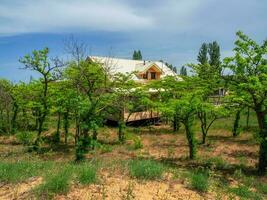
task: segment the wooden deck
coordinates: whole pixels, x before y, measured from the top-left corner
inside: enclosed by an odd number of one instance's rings
[[[138,121],[139,120],[150,119],[157,118],[159,117],[159,113],[158,112],[148,111],[144,111],[142,112],[136,112],[131,114],[128,120],[127,119],[129,115],[129,113],[125,112],[124,115],[124,120],[128,122]]]

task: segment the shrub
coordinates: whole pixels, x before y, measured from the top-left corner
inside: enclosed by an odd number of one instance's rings
[[[134,144],[133,148],[134,146],[134,149],[139,149],[143,147],[143,145],[140,137],[138,136],[133,139]]]
[[[105,153],[112,152],[112,147],[109,145],[103,145],[105,144],[101,145],[100,149],[101,153]]]
[[[209,178],[207,173],[203,172],[196,172],[191,175],[191,184],[192,188],[201,192],[207,192],[209,187]]]
[[[97,179],[97,172],[96,167],[89,165],[88,165],[85,164],[81,165],[79,170],[78,173],[78,181],[82,184],[86,184],[95,183]]]
[[[41,169],[46,166],[41,164],[43,163],[20,162],[10,163],[2,163],[1,161],[0,166],[0,181],[15,183],[18,182],[25,180],[31,177],[33,177],[37,175],[40,169]]]
[[[64,169],[59,170],[59,172],[50,172],[50,173],[46,175],[45,182],[38,187],[37,186],[36,193],[38,196],[39,197],[45,197],[45,199],[50,198],[51,198],[56,194],[63,194],[67,193],[70,187],[70,182],[72,173],[72,169],[69,167],[67,167]]]
[[[16,137],[18,141],[24,145],[29,145],[33,143],[36,135],[36,133],[32,132],[20,132],[16,134]]]
[[[141,179],[151,179],[149,180],[161,178],[164,171],[164,166],[161,164],[151,160],[134,160],[130,162],[129,167],[130,172],[131,176]]]

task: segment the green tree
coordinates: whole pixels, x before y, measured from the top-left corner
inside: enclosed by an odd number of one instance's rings
[[[110,105],[109,98],[110,92],[106,91],[105,76],[103,69],[100,64],[85,60],[80,62],[78,66],[76,62],[71,62],[66,71],[66,78],[70,80],[72,87],[76,88],[80,99],[80,104],[78,112],[79,114],[79,127],[81,130],[77,132],[76,139],[77,137],[76,152],[76,160],[83,159],[83,154],[86,150],[89,147],[93,148],[93,138],[96,138],[98,129],[104,119],[103,115],[106,107]]]
[[[134,50],[132,58],[134,60],[142,60],[142,54],[140,50],[136,51],[137,50]]]
[[[180,70],[180,75],[183,76],[187,76],[187,70],[185,66],[182,66]]]
[[[162,116],[162,117],[166,117],[172,119],[174,123],[181,123],[185,126],[185,131],[189,148],[189,155],[190,159],[194,159],[196,156],[196,142],[195,133],[193,129],[193,125],[201,102],[201,96],[195,84],[194,77],[185,77],[184,80],[177,83],[176,77],[167,77],[163,79],[151,84],[150,87],[157,91],[158,95],[157,101],[154,106],[154,108],[159,110]]]
[[[216,72],[216,73],[221,74],[222,72],[222,70],[220,58],[220,48],[217,42],[215,41],[211,43],[209,43],[208,54],[209,52],[209,64],[213,67]]]
[[[228,57],[224,59],[224,67],[230,69],[234,75],[225,77],[227,81],[231,84],[230,90],[231,90],[232,101],[235,105],[246,106],[252,108],[256,112],[258,123],[259,131],[258,136],[260,145],[259,152],[259,157],[258,170],[260,174],[264,174],[266,170],[267,162],[267,64],[266,60],[267,48],[267,41],[264,41],[262,45],[257,44],[256,42],[241,32],[240,31],[236,33],[238,38],[237,38],[234,49],[235,55],[232,57]]]
[[[11,133],[12,129],[12,107],[14,110],[14,106],[12,98],[12,87],[13,87],[10,81],[4,79],[0,79],[0,131],[6,133]]]
[[[132,79],[133,73],[126,74],[118,73],[114,75],[113,86],[113,96],[112,94],[113,103],[110,108],[112,114],[115,116],[118,123],[119,128],[118,129],[118,139],[121,143],[125,141],[125,132],[126,124],[134,112],[138,112],[147,111],[148,109],[147,105],[148,105],[149,98],[140,85],[139,85]]]
[[[49,102],[48,89],[49,83],[54,80],[55,80],[55,76],[54,76],[57,69],[62,66],[58,59],[53,60],[53,64],[51,61],[48,57],[49,49],[47,48],[42,49],[44,50],[35,50],[30,54],[26,55],[22,58],[19,61],[26,66],[24,68],[38,72],[42,77],[42,92],[40,100],[40,104],[41,106],[38,117],[38,133],[37,138],[35,142],[35,145],[39,146],[40,137],[43,130],[43,125],[45,121],[49,111],[49,107],[48,100]]]
[[[197,59],[200,64],[204,65],[208,63],[208,44],[204,43],[201,45],[200,51],[199,49],[199,53]]]

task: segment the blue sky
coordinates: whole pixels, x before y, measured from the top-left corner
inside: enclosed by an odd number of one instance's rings
[[[20,80],[24,81],[28,80],[32,72],[19,69],[21,65],[17,60],[34,49],[40,49],[46,46],[50,48],[52,56],[64,56],[64,45],[63,40],[72,35],[88,44],[90,55],[111,55],[115,57],[130,58],[134,49],[141,49],[144,59],[155,60],[163,60],[173,64],[179,68],[186,63],[196,62],[196,57],[201,43],[216,40],[221,45],[222,57],[231,55],[236,31],[241,30],[260,43],[267,38],[267,0],[261,0],[137,0],[59,0],[0,0],[0,78],[6,78],[16,82]]]

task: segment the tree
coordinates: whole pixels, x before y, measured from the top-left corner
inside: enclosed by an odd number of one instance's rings
[[[132,57],[133,60],[142,60],[142,55],[140,50],[136,51],[135,49]]]
[[[41,108],[38,117],[38,126],[39,124],[37,138],[35,142],[35,145],[39,146],[40,137],[43,130],[43,125],[45,121],[49,111],[48,98],[49,98],[48,93],[48,86],[51,81],[55,80],[56,70],[60,67],[62,67],[62,63],[59,62],[59,59],[53,59],[53,63],[49,60],[48,56],[49,50],[48,48],[45,48],[41,50],[35,50],[30,54],[26,55],[18,61],[25,65],[24,69],[27,69],[35,71],[39,73],[42,77],[42,84],[43,86],[40,101]]]
[[[187,70],[185,66],[181,66],[183,67],[180,69],[180,75],[183,76],[187,76]]]
[[[195,159],[196,155],[196,142],[195,133],[193,127],[194,121],[198,110],[200,106],[201,100],[197,87],[195,84],[195,78],[191,77],[185,77],[184,80],[177,83],[176,77],[167,77],[163,79],[151,84],[150,87],[157,91],[158,94],[157,103],[153,106],[158,109],[163,117],[167,117],[173,119],[173,123],[182,123],[185,128],[185,132],[189,148],[189,155],[190,159]]]
[[[201,45],[200,51],[199,49],[199,53],[197,59],[200,64],[204,65],[208,63],[208,44],[204,43]]]
[[[197,59],[199,63],[197,64],[189,64],[188,66],[192,68],[194,74],[197,78],[195,80],[195,84],[198,85],[201,95],[201,99],[202,99],[200,108],[198,111],[198,117],[200,121],[201,125],[202,135],[202,143],[205,144],[207,134],[210,127],[214,122],[216,120],[227,114],[223,112],[223,109],[217,109],[213,104],[209,102],[209,97],[212,95],[222,87],[224,86],[221,80],[221,71],[217,71],[220,67],[220,55],[218,43],[214,42],[209,44],[203,43],[200,49],[199,54]]]
[[[14,106],[12,98],[12,83],[4,79],[0,79],[0,131],[3,132],[7,133],[11,133],[12,129],[12,120],[11,116],[12,112],[12,107],[14,110]]]
[[[228,111],[224,107],[223,105],[217,106],[216,106],[212,103],[210,103],[202,99],[200,103],[199,102],[199,107],[197,113],[197,115],[200,121],[201,126],[202,138],[202,144],[205,144],[206,142],[206,138],[208,134],[208,132],[213,123],[217,120],[221,118],[223,118],[229,115]]]
[[[237,38],[234,49],[235,55],[232,57],[228,57],[224,59],[224,67],[231,70],[233,74],[232,76],[224,76],[230,85],[231,95],[233,103],[241,106],[245,106],[249,107],[255,111],[257,116],[259,131],[258,135],[259,141],[259,155],[258,170],[260,174],[264,174],[266,172],[267,160],[267,64],[266,60],[267,48],[267,41],[264,41],[262,45],[260,45],[240,31],[236,33],[238,38]]]
[[[113,96],[112,94],[113,103],[110,108],[112,114],[115,115],[118,122],[119,129],[118,130],[118,139],[121,143],[125,141],[125,132],[126,124],[131,116],[134,112],[146,111],[148,110],[147,103],[149,99],[148,95],[142,89],[136,82],[132,79],[133,73],[125,74],[117,73],[114,77],[112,91],[113,89]]]
[[[214,70],[219,74],[223,73],[222,72],[222,70],[220,58],[220,48],[217,42],[215,41],[211,43],[209,43],[208,54],[209,52],[209,63],[212,67],[213,65]]]
[[[104,118],[103,116],[105,109],[112,102],[109,102],[109,93],[106,89],[104,78],[105,76],[103,68],[97,63],[92,62],[88,60],[82,60],[78,66],[76,62],[71,62],[65,72],[67,80],[68,78],[72,86],[77,89],[77,95],[80,99],[80,104],[78,112],[79,127],[81,131],[76,132],[77,143],[76,146],[76,160],[79,160],[83,158],[83,154],[89,146],[93,148],[93,139],[96,139],[97,135],[98,128],[101,124]]]

